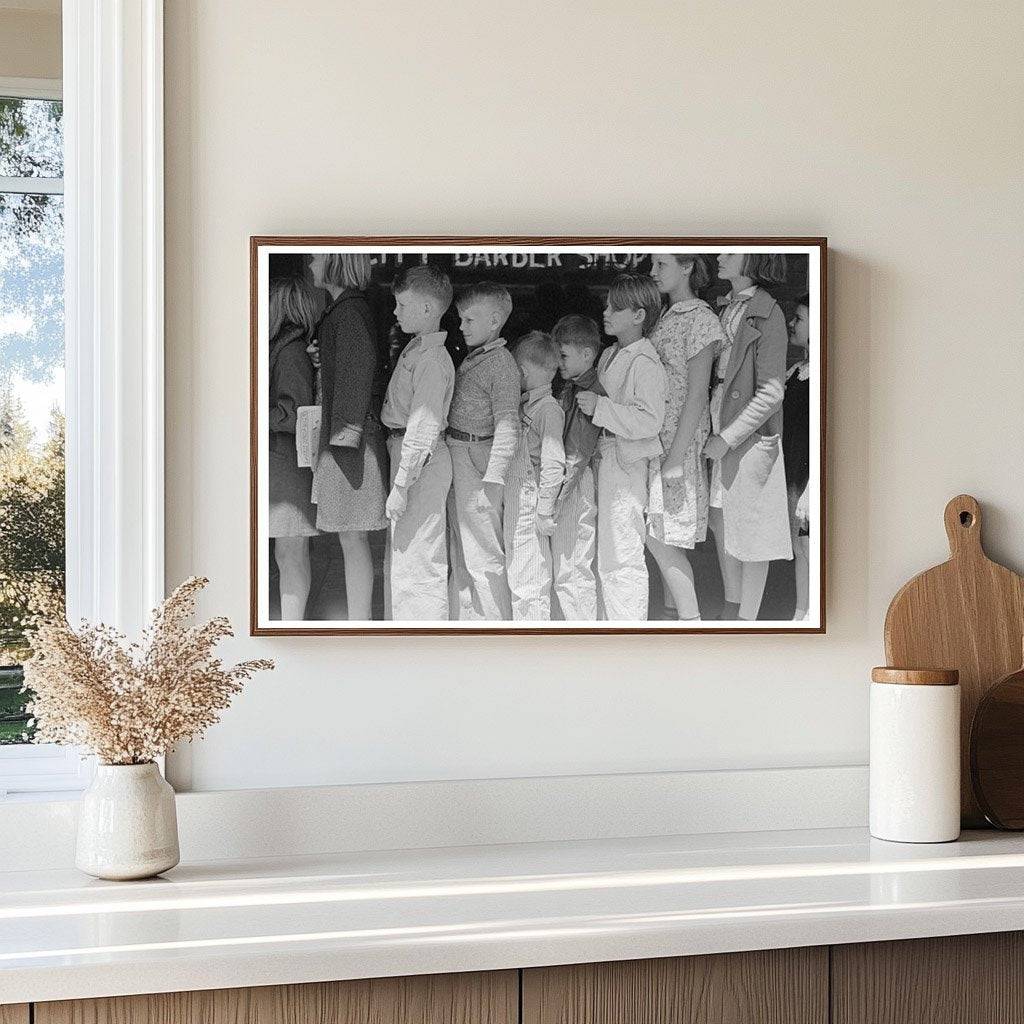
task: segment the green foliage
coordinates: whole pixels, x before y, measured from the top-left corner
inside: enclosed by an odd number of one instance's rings
[[[41,448],[35,448],[19,402],[9,394],[0,399],[0,666],[16,666],[31,654],[25,632],[32,619],[39,614],[62,615],[65,580],[65,540],[64,419],[55,410],[48,437]],[[20,693],[20,673],[0,668],[0,743],[23,742],[27,718],[22,709],[31,695]]]

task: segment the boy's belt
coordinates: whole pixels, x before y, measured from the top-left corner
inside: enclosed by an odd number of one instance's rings
[[[404,436],[406,432],[406,428],[404,427],[399,428],[393,427],[388,427],[388,437],[397,437]]]
[[[493,434],[489,435],[477,435],[461,431],[449,426],[446,430],[446,435],[452,439],[464,442],[479,442],[493,440]]]

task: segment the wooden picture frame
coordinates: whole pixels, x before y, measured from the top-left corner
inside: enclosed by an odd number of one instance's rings
[[[267,236],[250,237],[250,633],[254,636],[434,635],[685,634],[824,634],[826,626],[827,241],[824,237],[534,236]],[[641,256],[659,252],[698,253],[706,261],[722,253],[785,255],[787,268],[806,256],[808,343],[806,365],[809,376],[808,453],[809,464],[808,501],[809,608],[807,621],[773,619],[687,622],[663,620],[561,622],[497,620],[416,621],[312,619],[282,621],[271,616],[271,567],[267,470],[270,338],[268,316],[271,257],[289,258],[293,273],[299,259],[329,252],[374,254],[382,274],[392,262],[406,266],[431,260],[456,268],[471,257],[480,261],[478,278],[495,278],[495,272],[530,257],[520,270],[553,268],[555,257],[591,260],[601,269],[601,284],[585,285],[587,293],[605,288],[610,269],[639,268]],[[312,547],[319,551],[329,542],[314,537]],[[714,546],[710,530],[704,544]],[[466,278],[455,269],[452,278]],[[776,436],[781,459],[782,439]]]

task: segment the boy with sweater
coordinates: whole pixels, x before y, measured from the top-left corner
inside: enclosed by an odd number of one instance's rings
[[[503,531],[503,508],[505,484],[518,441],[520,374],[501,334],[512,309],[512,299],[504,286],[486,282],[468,287],[457,299],[461,330],[470,352],[456,371],[454,393],[448,419],[447,443],[451,458],[453,477],[449,506],[450,555],[452,563],[450,616],[465,620],[510,620],[511,602],[506,576]]]

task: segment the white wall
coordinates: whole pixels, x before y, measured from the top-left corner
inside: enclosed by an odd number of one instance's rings
[[[827,234],[831,243],[829,446],[829,631],[825,637],[335,638],[236,640],[231,656],[273,656],[279,669],[251,685],[220,725],[191,754],[197,789],[496,776],[859,763],[866,759],[866,690],[869,668],[882,660],[881,627],[889,596],[910,574],[946,556],[942,511],[948,497],[967,490],[984,502],[988,551],[1017,568],[1024,566],[1021,300],[1024,7],[1014,0],[977,5],[935,0],[759,3],[617,2],[322,0],[296,5],[270,0],[167,0],[168,478],[168,584],[199,571],[214,580],[204,610],[226,612],[244,634],[248,586],[248,235],[259,233]]]

